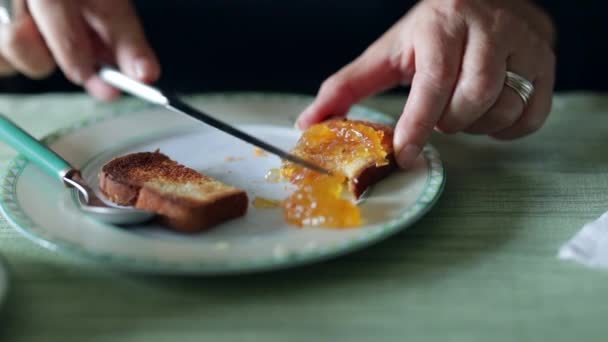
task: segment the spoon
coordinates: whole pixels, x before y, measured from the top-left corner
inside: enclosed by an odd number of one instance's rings
[[[90,216],[103,222],[112,224],[125,225],[145,222],[153,217],[154,213],[127,207],[123,208],[108,205],[101,200],[87,184],[82,177],[80,171],[72,166],[60,156],[26,132],[5,116],[0,113],[0,139],[22,154],[46,173],[59,179],[67,186],[71,188],[78,200],[78,206],[81,211]]]

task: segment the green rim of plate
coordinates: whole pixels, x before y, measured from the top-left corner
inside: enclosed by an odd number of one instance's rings
[[[139,258],[90,250],[78,244],[56,236],[37,224],[22,208],[16,194],[16,186],[19,178],[29,162],[23,155],[19,155],[11,160],[1,181],[0,210],[11,226],[26,237],[41,246],[51,250],[89,259],[109,266],[131,271],[151,273],[216,275],[224,274],[248,273],[287,268],[317,262],[353,252],[385,239],[408,227],[429,211],[441,195],[445,182],[445,171],[438,152],[433,146],[427,145],[422,151],[428,166],[428,176],[424,189],[415,202],[394,219],[386,222],[378,229],[364,233],[359,236],[330,245],[302,252],[290,252],[285,255],[222,263],[188,262],[175,262],[154,258]],[[68,127],[55,131],[41,140],[48,145],[66,135],[81,128],[91,126],[97,123],[140,110],[156,108],[148,105],[133,105],[128,102],[111,113],[86,119]],[[194,98],[211,101],[229,99],[254,100],[309,101],[313,98],[303,95],[248,93],[236,93],[232,94],[218,93],[198,96]],[[354,106],[348,116],[393,125],[396,121],[387,115],[362,106]]]

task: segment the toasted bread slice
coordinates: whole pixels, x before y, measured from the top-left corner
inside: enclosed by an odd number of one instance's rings
[[[376,130],[383,132],[381,143],[383,149],[386,153],[386,164],[377,164],[377,161],[372,157],[356,159],[348,163],[340,165],[338,170],[345,174],[348,179],[348,184],[350,192],[358,199],[369,187],[387,176],[396,169],[396,163],[394,155],[393,142],[394,129],[386,125],[358,120],[350,120],[352,121],[364,124]]]
[[[290,162],[284,162],[280,174],[291,181],[297,188],[284,202],[284,214],[287,221],[298,226],[319,226],[339,228],[357,227],[363,223],[360,208],[350,199],[342,196],[345,185],[353,196],[358,199],[369,187],[390,173],[395,167],[392,144],[393,130],[387,126],[368,122],[352,120],[331,120],[311,126],[304,132],[291,152],[296,155],[319,165],[330,171],[331,175],[320,174]]]
[[[348,180],[348,188],[355,198],[359,198],[367,188],[388,175],[396,168],[393,145],[393,128],[386,125],[358,120],[336,119],[323,122],[311,127],[304,134],[294,149],[294,153],[304,158],[312,161],[334,172],[340,173],[346,176]]]
[[[248,204],[247,194],[242,190],[225,184],[176,162],[160,152],[156,151],[130,154],[116,158],[104,165],[100,174],[100,189],[105,196],[113,202],[122,205],[131,205],[137,208],[154,212],[158,214],[166,225],[176,230],[184,232],[194,232],[201,231],[228,220],[245,215]]]

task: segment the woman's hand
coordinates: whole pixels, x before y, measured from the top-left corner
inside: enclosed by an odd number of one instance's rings
[[[555,71],[555,58],[552,48],[554,28],[547,15],[527,0],[423,0],[373,44],[357,59],[326,80],[321,87],[316,99],[300,116],[297,126],[304,128],[330,117],[345,115],[352,105],[366,97],[403,83],[411,84],[411,90],[395,131],[394,143],[398,164],[407,169],[419,154],[434,129],[446,133],[464,132],[489,135],[499,139],[513,139],[532,133],[542,126],[551,108]],[[515,91],[505,85],[506,71],[517,73],[534,84],[535,92],[526,107]]]
[[[96,77],[96,66],[99,62],[116,63],[125,74],[145,82],[151,82],[159,77],[160,67],[154,53],[148,44],[138,18],[129,0],[63,0],[59,1],[41,0],[15,0],[12,23],[0,24],[0,75],[8,76],[18,72],[35,79],[43,78],[52,73],[57,65],[73,83],[84,86],[89,93],[102,100],[110,100],[118,96],[119,92]]]

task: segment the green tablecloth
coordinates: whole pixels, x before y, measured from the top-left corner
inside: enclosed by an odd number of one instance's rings
[[[556,259],[557,248],[586,223],[608,209],[608,95],[566,95],[557,97],[553,114],[545,128],[535,136],[509,144],[474,136],[436,136],[433,140],[445,162],[448,180],[443,196],[433,210],[410,229],[374,247],[337,260],[278,273],[222,278],[174,278],[126,274],[42,249],[13,231],[2,218],[0,222],[0,253],[7,259],[12,277],[12,289],[0,316],[0,341],[373,341],[542,341],[599,341],[608,339],[608,274]],[[56,95],[28,97],[0,96],[0,109],[38,137],[82,118],[112,110],[114,105],[100,105],[83,96]],[[398,115],[403,99],[384,97],[367,102],[371,106]],[[2,168],[13,154],[8,148],[0,146]]]

